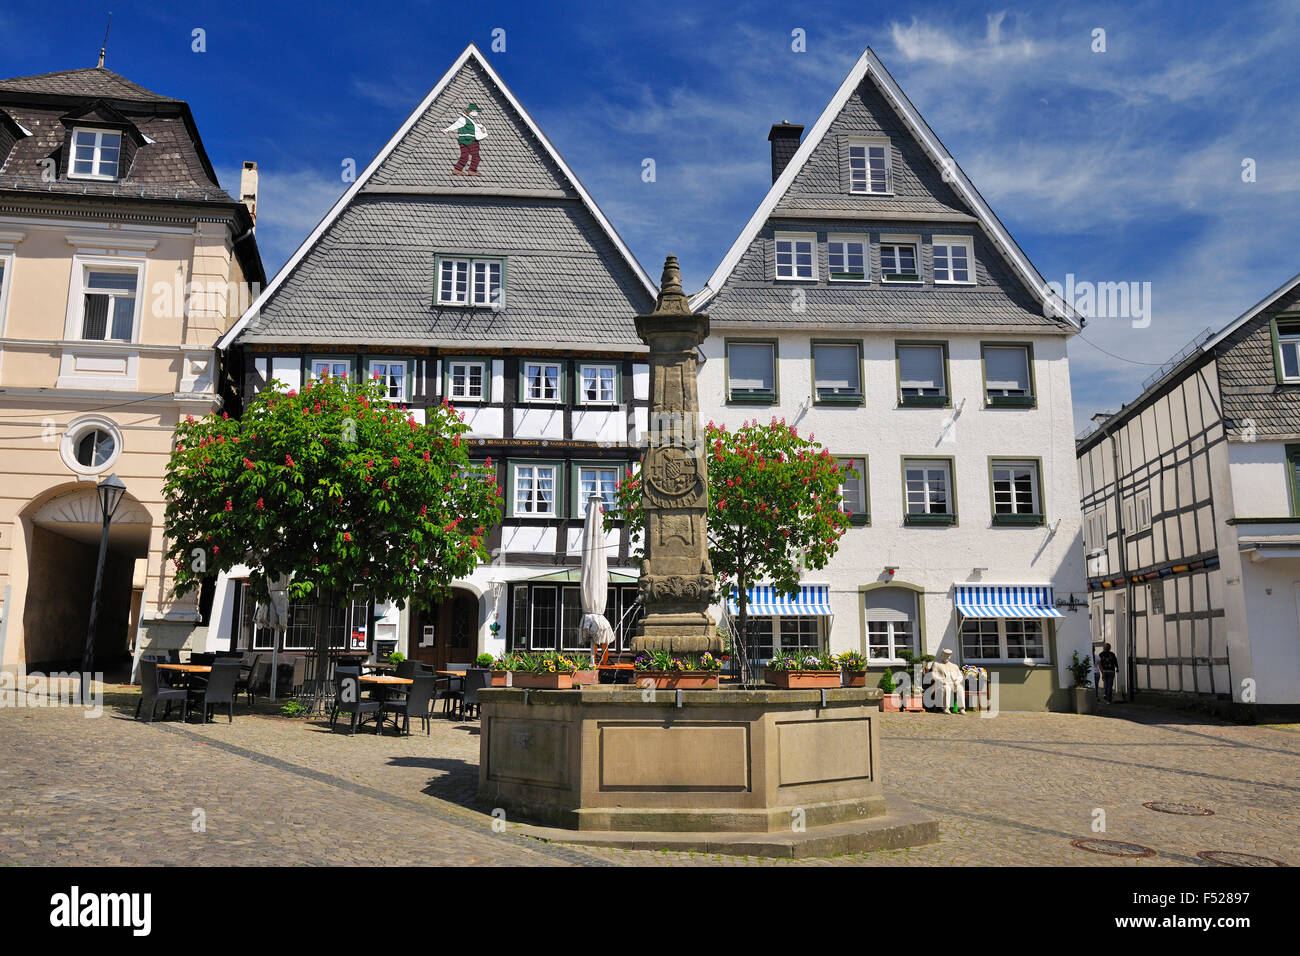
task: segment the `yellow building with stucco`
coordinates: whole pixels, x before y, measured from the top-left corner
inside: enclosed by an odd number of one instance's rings
[[[103,67],[0,80],[0,662],[6,671],[47,669],[79,661],[86,636],[102,522],[95,483],[115,472],[128,490],[111,523],[96,644],[98,670],[123,662],[132,647],[184,647],[200,627],[200,594],[174,599],[165,555],[163,481],[175,425],[184,415],[205,415],[222,404],[216,340],[242,312],[265,279],[252,228],[257,174],[247,163],[238,201],[220,188],[186,103],[150,92]]]

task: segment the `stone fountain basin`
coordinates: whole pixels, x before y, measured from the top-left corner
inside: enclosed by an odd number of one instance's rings
[[[869,689],[649,691],[636,687],[604,685],[565,691],[492,688],[479,691],[481,714],[479,799],[504,810],[509,821],[523,820],[575,831],[687,833],[796,833],[884,816],[888,811],[879,781],[879,689]]]

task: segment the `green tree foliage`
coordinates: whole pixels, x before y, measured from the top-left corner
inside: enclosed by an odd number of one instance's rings
[[[488,554],[484,542],[488,529],[499,522],[502,499],[493,471],[470,463],[462,418],[449,404],[427,410],[427,424],[418,424],[405,409],[386,401],[381,382],[324,378],[298,391],[267,388],[254,397],[239,420],[222,413],[180,423],[164,482],[169,557],[175,565],[174,593],[185,594],[207,577],[241,564],[248,566],[254,595],[266,601],[269,583],[283,573],[292,576],[289,592],[293,600],[347,593],[361,585],[377,600],[403,604],[409,594],[444,591],[453,579],[468,575]]]
[[[768,425],[751,420],[733,431],[709,421],[700,450],[707,460],[709,493],[708,534],[711,562],[719,583],[720,599],[734,590],[739,602],[738,634],[746,634],[748,588],[755,583],[770,584],[786,595],[797,595],[801,573],[823,569],[837,550],[840,538],[850,525],[850,514],[840,510],[840,485],[847,479],[859,476],[855,470],[840,466],[813,436],[801,437],[796,428],[774,418]],[[629,470],[617,488],[618,509],[606,517],[607,528],[616,518],[625,521],[625,533],[632,536],[644,530],[641,477]]]

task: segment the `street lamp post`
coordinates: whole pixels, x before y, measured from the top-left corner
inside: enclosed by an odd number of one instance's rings
[[[97,495],[101,507],[103,526],[99,550],[88,628],[81,666],[83,688],[88,688],[94,652],[94,646],[101,595],[102,580],[110,525],[111,520],[126,490],[125,485],[113,474],[97,484]]]

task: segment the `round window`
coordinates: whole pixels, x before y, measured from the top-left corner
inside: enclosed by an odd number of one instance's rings
[[[90,476],[106,471],[114,465],[122,450],[122,436],[117,424],[104,416],[90,416],[70,423],[64,435],[60,448],[61,456],[69,469],[81,475]]]
[[[75,457],[79,464],[88,468],[94,468],[102,466],[112,458],[116,450],[116,441],[110,433],[99,429],[90,429],[77,440]]]

